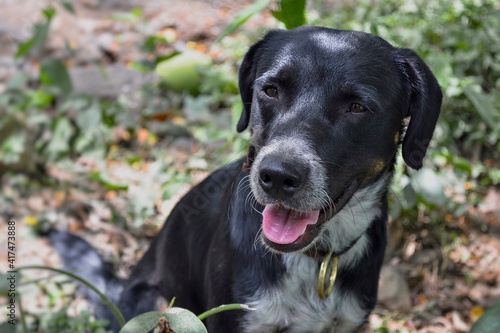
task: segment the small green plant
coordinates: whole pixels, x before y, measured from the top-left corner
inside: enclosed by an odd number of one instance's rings
[[[167,328],[174,333],[208,333],[202,321],[208,317],[224,311],[237,310],[251,310],[247,305],[241,304],[231,304],[223,305],[207,311],[197,316],[188,310],[180,308],[173,307],[175,299],[172,300],[168,309],[164,312],[154,311],[141,314],[133,318],[126,322],[123,316],[119,310],[109,298],[90,283],[84,279],[70,272],[64,270],[46,266],[24,266],[17,269],[19,271],[30,270],[34,269],[39,270],[47,270],[65,275],[83,284],[97,294],[102,301],[108,306],[122,328],[119,333],[146,333],[157,327],[163,328],[158,332],[165,332]],[[65,310],[62,310],[47,318],[41,327],[49,332],[108,333],[102,328],[106,325],[105,321],[100,321],[88,322],[89,315],[86,311],[82,316],[75,318],[68,317]]]
[[[62,309],[43,318],[42,317],[39,328],[40,332],[49,333],[53,332],[64,333],[111,333],[110,331],[106,330],[107,320],[91,320],[91,313],[84,311],[77,316],[69,316],[66,309]]]
[[[218,38],[218,42],[235,31],[254,15],[268,8],[271,3],[275,2],[279,9],[277,10],[271,10],[272,15],[279,21],[283,23],[287,29],[292,29],[306,24],[306,0],[258,0],[251,5],[238,12],[235,17],[225,29]]]

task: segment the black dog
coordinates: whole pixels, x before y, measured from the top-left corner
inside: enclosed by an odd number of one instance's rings
[[[442,96],[438,83],[424,62],[411,50],[395,48],[381,38],[366,33],[315,27],[306,27],[288,31],[273,30],[249,49],[241,65],[239,83],[244,108],[237,127],[238,133],[250,127],[252,136],[246,160],[237,161],[216,171],[185,196],[177,205],[128,281],[122,286],[106,282],[111,277],[99,262],[93,276],[109,275],[100,284],[119,293],[119,306],[127,318],[155,308],[156,300],[176,298],[176,306],[188,308],[196,313],[227,303],[244,303],[256,310],[225,312],[209,318],[206,323],[210,333],[270,333],[357,332],[365,323],[377,300],[377,286],[386,244],[387,194],[398,148],[401,142],[404,161],[412,168],[420,168],[439,115]],[[74,246],[79,242],[56,233],[53,239],[57,247]],[[75,257],[68,261],[69,252],[65,249],[67,262],[77,263]]]

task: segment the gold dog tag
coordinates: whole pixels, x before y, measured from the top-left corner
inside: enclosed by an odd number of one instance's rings
[[[338,264],[338,256],[333,256],[331,251],[323,260],[321,264],[318,279],[318,294],[321,299],[326,299],[332,293],[334,285],[336,280]],[[330,272],[328,281],[325,281],[328,270]],[[324,284],[329,283],[326,285]]]

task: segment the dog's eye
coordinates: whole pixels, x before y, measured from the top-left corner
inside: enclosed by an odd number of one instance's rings
[[[278,89],[276,87],[272,86],[264,88],[264,93],[269,97],[274,98],[278,98]]]
[[[361,113],[367,111],[367,108],[364,106],[358,103],[352,103],[349,108],[349,112],[354,113]]]

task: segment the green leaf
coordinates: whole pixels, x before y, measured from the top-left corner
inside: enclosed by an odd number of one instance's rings
[[[195,95],[198,93],[202,78],[200,70],[209,66],[211,62],[211,58],[205,54],[194,51],[185,51],[185,52],[158,63],[155,69],[155,73],[162,78],[167,87],[178,92],[189,92]]]
[[[173,332],[180,333],[207,333],[207,330],[200,319],[196,315],[186,309],[174,307],[172,308],[168,308],[165,312],[165,316],[170,328]]]
[[[236,129],[239,119],[240,118],[243,111],[243,104],[240,98],[238,98],[233,104],[231,109],[232,123],[231,127],[233,130]]]
[[[53,135],[46,149],[53,158],[59,157],[58,155],[66,153],[69,151],[69,143],[70,139],[73,134],[73,130],[72,126],[70,122],[67,118],[62,117],[57,120],[55,126]]]
[[[257,13],[264,10],[269,4],[272,0],[257,0],[256,2],[249,6],[236,13],[235,17],[228,25],[217,39],[216,42],[219,42],[223,38],[228,35],[232,33],[247,21],[251,17]]]
[[[21,155],[25,149],[25,145],[26,137],[25,133],[14,133],[2,142],[0,146],[0,161],[6,164],[14,164],[19,162]]]
[[[25,87],[29,81],[29,76],[25,73],[19,73],[17,74],[16,74],[8,81],[7,86],[7,90],[14,90],[21,89]]]
[[[53,118],[47,113],[41,112],[37,112],[37,113],[30,115],[26,120],[26,124],[30,127],[36,126],[39,125],[45,125],[50,126],[51,123]]]
[[[452,164],[456,169],[461,170],[465,172],[469,175],[473,174],[472,173],[472,166],[471,162],[467,159],[462,157],[456,156],[455,156],[452,161]]]
[[[161,35],[150,35],[142,42],[141,47],[144,51],[152,53],[156,51],[158,46],[161,45],[166,45],[170,43],[175,41],[175,38],[167,40],[167,38]]]
[[[146,333],[156,327],[160,321],[164,316],[163,312],[155,311],[150,311],[152,312],[147,312],[137,316],[133,318],[124,325],[118,333]],[[183,333],[179,331],[178,333]]]
[[[95,100],[90,107],[76,111],[77,112],[75,121],[76,121],[79,130],[85,132],[90,132],[96,128],[97,128],[101,121],[102,116],[101,111],[100,104]]]
[[[115,14],[110,17],[112,20],[128,22],[132,22],[130,23],[136,22],[139,20],[142,13],[142,11],[140,8],[136,8],[129,12],[123,13],[119,13]]]
[[[73,143],[73,147],[76,153],[80,154],[84,154],[90,156],[97,159],[101,159],[105,158],[107,149],[107,142],[106,138],[105,127],[101,126],[97,126],[93,129],[85,131],[81,131]]]
[[[271,15],[272,13],[273,17],[277,19],[278,21],[283,22],[282,13],[282,11],[279,11],[271,10]]]
[[[60,0],[60,5],[69,12],[73,14],[76,14],[76,12],[71,1],[72,0]]]
[[[137,18],[139,18],[140,17],[142,13],[142,9],[140,8],[136,8],[132,10],[131,13],[133,15]]]
[[[497,169],[493,168],[489,170],[488,173],[489,178],[491,179],[494,184],[500,184],[500,169]]]
[[[427,203],[433,204],[439,206],[444,205],[446,201],[446,198],[444,194],[444,187],[442,179],[435,171],[427,167],[422,167],[412,178],[412,185],[421,197],[424,198]]]
[[[35,42],[34,38],[31,38],[27,40],[19,45],[17,51],[15,55],[15,58],[18,59],[23,56],[30,51],[33,46],[34,46]]]
[[[474,106],[485,123],[493,129],[497,129],[499,125],[498,121],[495,117],[499,113],[491,101],[488,95],[474,90],[470,87],[464,87],[464,93],[469,100]]]
[[[54,8],[56,7],[49,7],[42,9],[42,12],[44,16],[47,20],[47,22],[50,22],[54,16],[57,12],[58,11]]]
[[[53,100],[53,96],[41,90],[34,90],[30,95],[30,104],[35,107],[41,109],[43,109],[47,107],[52,104]]]
[[[48,21],[44,23],[35,23],[34,26],[34,32],[33,36],[34,44],[33,46],[39,48],[43,47],[46,41],[48,34],[50,26],[50,21]]]
[[[450,55],[443,53],[436,52],[429,55],[427,60],[429,65],[431,68],[433,73],[442,87],[448,87],[450,84],[450,80],[454,77],[453,73],[453,69],[451,65],[453,61]]]
[[[304,25],[306,22],[305,12],[306,4],[306,0],[281,0],[280,3],[281,12],[280,15],[276,15],[274,16],[284,23],[286,28],[290,30],[291,29]]]
[[[48,35],[50,24],[50,19],[47,19],[47,21],[42,23],[35,23],[33,26],[33,33],[32,37],[23,43],[20,44],[16,53],[15,58],[17,59],[23,56],[27,53],[33,48],[38,48],[38,49],[42,48],[46,41]],[[50,12],[45,16],[50,15]]]
[[[473,324],[469,332],[470,333],[498,333],[500,330],[500,302],[496,302],[496,303],[486,310],[482,316]]]
[[[44,59],[41,64],[41,69],[40,78],[43,84],[54,86],[58,88],[64,95],[68,95],[72,90],[72,83],[66,67],[64,63],[59,59],[50,58],[48,59]]]
[[[124,184],[119,184],[114,182],[105,175],[99,172],[95,171],[90,174],[90,178],[95,181],[96,181],[107,189],[109,190],[116,191],[126,190],[128,189],[128,185]]]
[[[403,189],[404,198],[406,199],[406,208],[414,208],[417,202],[417,195],[411,183],[408,183]]]

